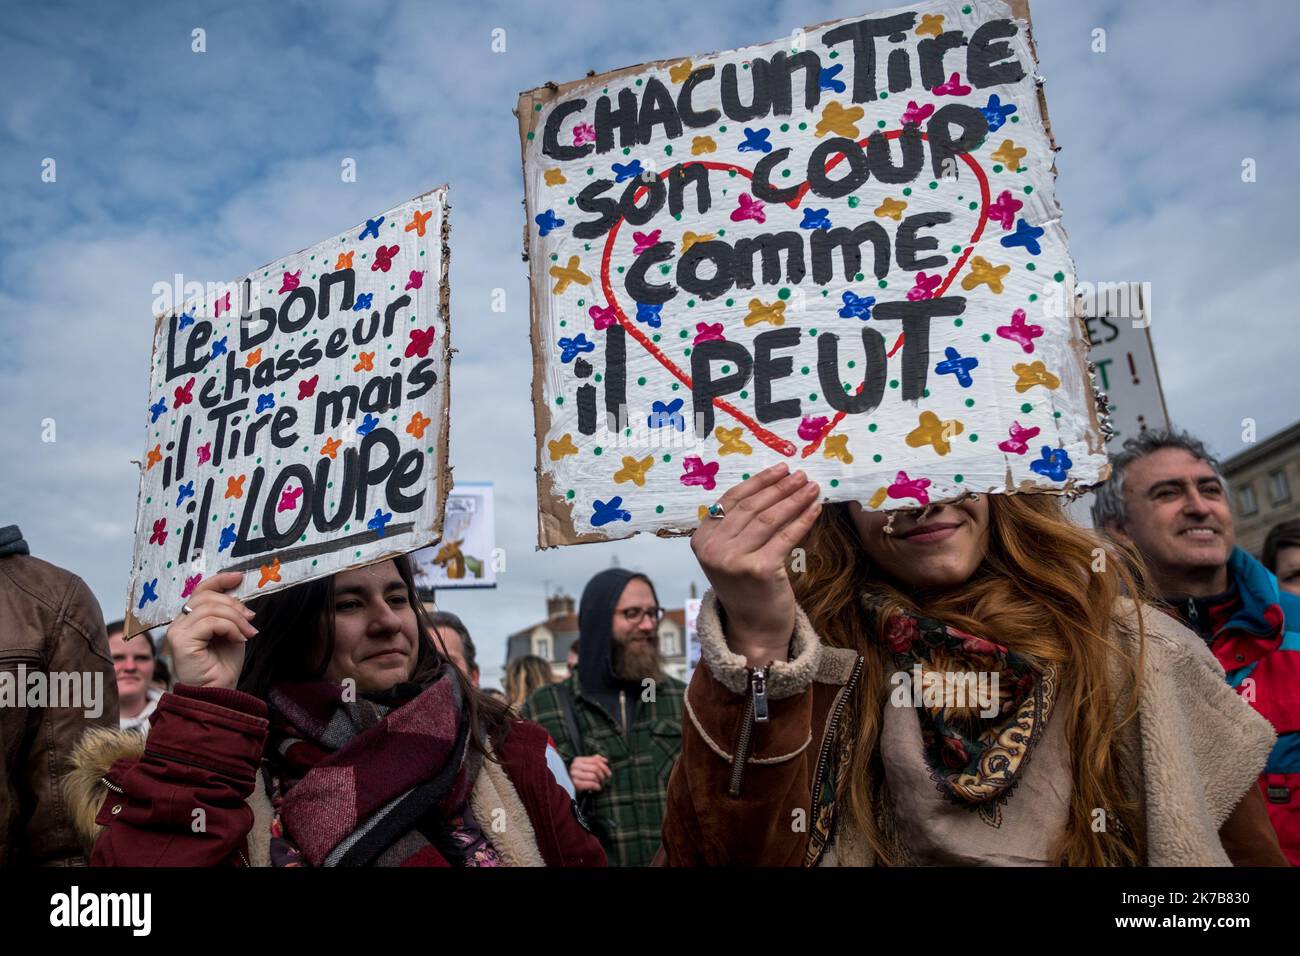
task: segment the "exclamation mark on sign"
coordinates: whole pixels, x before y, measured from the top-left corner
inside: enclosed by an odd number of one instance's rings
[[[1134,359],[1132,354],[1131,352],[1127,353],[1128,364],[1132,378],[1132,384],[1136,385],[1140,384]]]

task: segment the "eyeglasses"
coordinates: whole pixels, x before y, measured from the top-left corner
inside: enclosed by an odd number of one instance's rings
[[[658,623],[663,617],[665,613],[664,609],[660,607],[649,607],[643,608],[633,607],[616,611],[630,624],[635,625],[641,622],[648,615],[654,623]]]

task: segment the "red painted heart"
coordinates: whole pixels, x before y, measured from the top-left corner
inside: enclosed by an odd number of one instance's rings
[[[688,389],[693,389],[692,379],[656,345],[644,331],[626,315],[615,296],[610,277],[610,267],[614,244],[623,220],[621,216],[613,224],[608,234],[601,262],[601,282],[609,307],[613,309],[618,322],[647,352]],[[966,247],[932,295],[937,298],[943,295],[966,263],[987,224],[991,199],[987,177],[982,168],[969,154],[958,154],[974,173],[981,190],[980,215]],[[757,422],[754,418],[721,397],[714,397],[713,405],[745,426],[756,439],[780,454],[791,457],[799,450],[794,443],[777,435]],[[819,436],[802,449],[801,458],[813,453],[844,417],[845,412],[836,413]],[[682,165],[699,165],[712,170],[733,171],[752,180],[752,171],[733,164],[714,162],[697,162]],[[799,188],[797,196],[787,204],[792,209],[797,209],[811,185],[806,181]],[[829,172],[845,158],[841,152],[829,160],[824,168]],[[902,345],[903,337],[901,333],[887,355],[892,357]],[[887,140],[898,138],[903,130],[892,130],[884,134]],[[647,190],[643,186],[633,197],[633,203],[639,203]],[[671,172],[671,168],[659,174],[660,179],[666,178]],[[867,142],[865,138],[857,142],[865,150]]]

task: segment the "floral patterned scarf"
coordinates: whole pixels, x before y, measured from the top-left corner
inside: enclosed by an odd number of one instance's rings
[[[883,630],[885,646],[897,668],[891,703],[915,705],[920,722],[926,762],[940,791],[951,801],[968,807],[996,826],[1000,804],[1009,797],[1034,747],[1044,732],[1057,688],[1056,665],[1041,665],[1002,646],[908,612],[896,612],[888,619]]]

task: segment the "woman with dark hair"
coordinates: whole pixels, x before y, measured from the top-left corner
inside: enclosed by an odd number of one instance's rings
[[[89,736],[79,748],[64,791],[94,840],[92,863],[103,865],[441,866],[604,865],[605,853],[579,820],[545,764],[546,733],[474,689],[458,670],[438,654],[415,591],[409,559],[399,557],[257,598],[246,607],[226,593],[239,583],[239,573],[220,573],[203,582],[168,631],[178,684],[158,705],[149,739],[142,749],[114,735]]]
[[[1272,729],[1224,683],[1222,669],[1200,639],[1164,614],[1143,612],[1140,571],[1131,556],[1068,521],[1055,495],[991,494],[886,514],[849,502],[822,506],[817,484],[779,464],[728,490],[693,536],[692,547],[711,584],[696,621],[703,656],[688,690],[682,754],[670,780],[663,855],[669,865],[1221,865],[1284,864],[1255,781],[1273,743]]]

